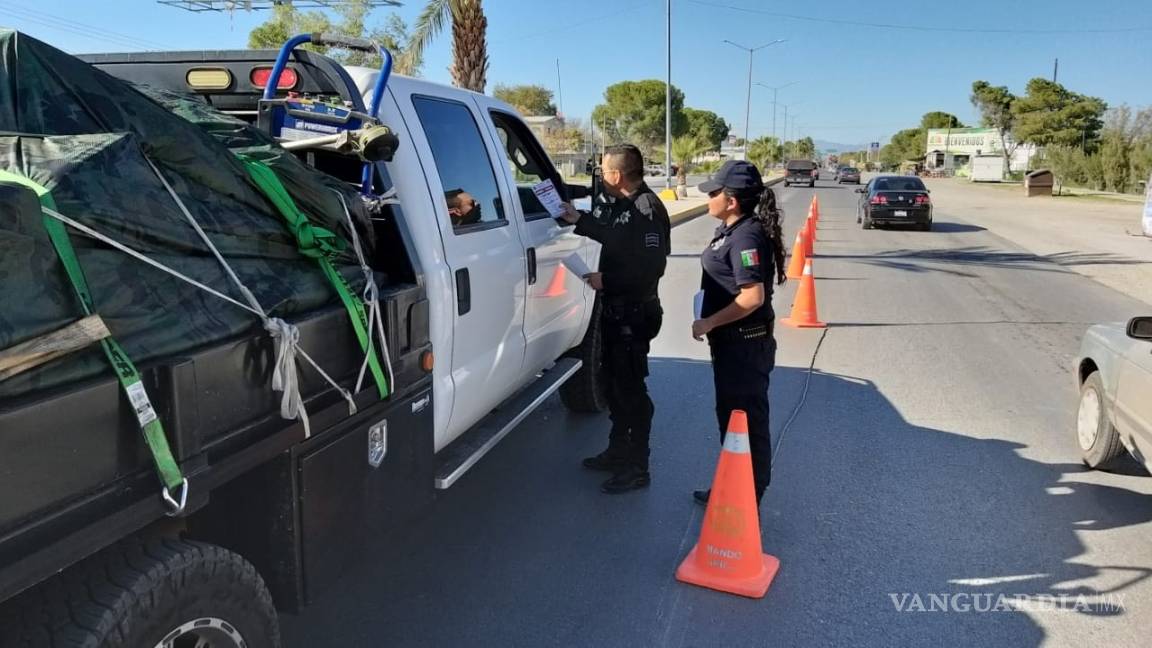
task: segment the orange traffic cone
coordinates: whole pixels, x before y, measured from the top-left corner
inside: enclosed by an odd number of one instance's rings
[[[753,598],[763,598],[779,568],[779,560],[762,552],[759,521],[749,443],[746,412],[734,409],[731,415],[698,542],[676,571],[677,580],[700,586]]]
[[[790,326],[802,328],[823,328],[827,325],[818,319],[814,277],[812,271],[812,261],[810,257],[805,263],[800,285],[795,297],[790,317],[782,319],[781,323]]]
[[[814,244],[816,228],[813,220],[809,217],[803,226],[806,250],[806,256],[810,258],[814,253]]]
[[[818,196],[813,196],[812,202],[811,209],[813,215],[813,219],[818,222],[820,215],[819,203]]]
[[[789,279],[797,279],[801,278],[805,261],[807,258],[807,244],[805,238],[805,228],[801,228],[797,233],[786,275]]]

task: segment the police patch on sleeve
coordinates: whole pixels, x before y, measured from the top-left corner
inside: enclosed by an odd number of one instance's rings
[[[754,249],[750,249],[748,250],[744,250],[740,252],[741,264],[744,267],[751,267],[760,265],[760,260],[758,250]]]
[[[650,248],[660,248],[660,235],[657,233],[645,233],[645,247]]]

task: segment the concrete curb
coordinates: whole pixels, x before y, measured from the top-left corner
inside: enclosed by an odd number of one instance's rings
[[[706,213],[707,211],[707,203],[691,208],[683,212],[675,214],[670,216],[670,221],[673,228]],[[784,175],[765,182],[765,186],[773,186],[784,181]]]

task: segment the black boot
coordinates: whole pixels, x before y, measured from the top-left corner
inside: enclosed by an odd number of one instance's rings
[[[710,489],[705,490],[697,490],[693,491],[693,497],[696,502],[703,505],[707,505],[709,501],[710,497]]]
[[[610,494],[618,494],[647,487],[651,480],[649,472],[645,469],[634,464],[628,464],[612,477],[603,483],[601,487],[602,492]]]
[[[610,445],[609,448],[597,455],[583,459],[582,464],[585,468],[601,471],[607,471],[614,472],[626,466],[628,462],[627,454],[623,451],[615,448]]]

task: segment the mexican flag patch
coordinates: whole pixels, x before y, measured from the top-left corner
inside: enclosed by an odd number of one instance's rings
[[[760,264],[760,260],[758,250],[754,249],[744,250],[740,252],[742,267],[748,267],[757,266]]]

